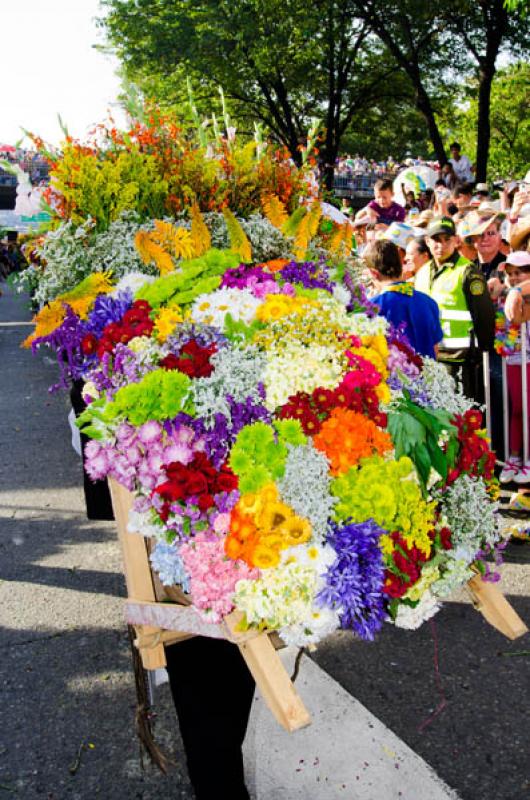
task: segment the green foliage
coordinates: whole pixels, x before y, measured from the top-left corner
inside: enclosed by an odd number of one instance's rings
[[[520,62],[498,71],[492,86],[490,116],[491,132],[489,162],[489,175],[491,179],[512,177],[519,178],[526,172],[530,163],[530,63]],[[475,84],[468,84],[462,102],[456,107],[448,111],[441,122],[450,135],[461,143],[464,151],[469,154],[474,153],[476,146],[476,131],[478,108]]]
[[[136,295],[136,299],[146,300],[154,309],[169,303],[183,305],[191,303],[199,295],[213,291],[220,285],[221,275],[228,269],[238,266],[239,262],[238,256],[231,252],[212,249],[203,256],[187,261],[182,261],[180,271],[162,277],[155,281],[142,287]]]
[[[448,469],[452,467],[456,453],[455,445],[457,430],[451,423],[449,414],[442,410],[427,410],[416,405],[411,400],[406,391],[397,409],[390,412],[388,416],[388,428],[393,441],[397,458],[408,456],[414,463],[424,489],[428,483],[431,467],[446,481]],[[448,438],[452,446],[446,448],[445,453],[439,445],[440,435]]]

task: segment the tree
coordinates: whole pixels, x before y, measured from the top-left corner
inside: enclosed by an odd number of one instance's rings
[[[414,93],[415,105],[424,118],[438,161],[442,164],[447,160],[444,145],[436,120],[436,103],[434,98],[441,85],[448,82],[450,66],[454,65],[456,55],[448,37],[444,3],[430,4],[417,0],[405,0],[401,2],[392,2],[388,0],[350,0],[352,9],[370,28],[381,41],[404,74],[408,76]]]
[[[168,88],[182,85],[183,74],[189,74],[211,95],[219,84],[232,103],[231,111],[241,119],[250,118],[261,120],[277,140],[288,147],[293,157],[299,158],[299,146],[304,141],[313,116],[322,118],[324,128],[321,156],[329,186],[342,138],[355,114],[370,106],[376,98],[391,97],[395,65],[382,57],[382,47],[371,36],[365,22],[352,14],[348,4],[337,0],[316,0],[311,4],[298,0],[159,0],[106,0],[107,16],[101,21],[110,44],[121,58],[128,76],[144,85],[151,80]]]
[[[498,71],[493,81],[491,93],[490,116],[491,133],[488,172],[490,179],[519,178],[526,172],[530,163],[530,65],[523,61]],[[468,88],[468,99],[452,110],[444,122],[463,145],[465,151],[471,152],[476,148],[478,111],[477,89],[472,86]]]
[[[459,11],[450,17],[449,24],[462,41],[470,58],[474,61],[477,78],[478,102],[476,146],[475,173],[477,181],[486,181],[491,132],[490,117],[490,103],[492,86],[496,70],[497,59],[502,50],[509,46],[511,54],[527,47],[529,30],[523,14],[526,3],[522,1],[512,14],[508,14],[504,0],[470,0],[469,2],[459,3]]]

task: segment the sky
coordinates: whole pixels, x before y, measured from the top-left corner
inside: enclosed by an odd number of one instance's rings
[[[109,108],[119,120],[123,118],[115,105],[119,89],[119,80],[116,74],[117,60],[94,50],[93,45],[101,42],[101,34],[97,31],[94,17],[101,16],[98,0],[0,0],[0,25],[2,33],[0,51],[0,143],[15,144],[23,135],[21,127],[36,133],[49,143],[56,144],[63,138],[57,118],[59,112],[72,136],[84,138],[90,127],[106,118]]]

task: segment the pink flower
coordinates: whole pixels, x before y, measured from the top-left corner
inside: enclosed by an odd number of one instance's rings
[[[145,423],[138,428],[138,437],[142,443],[148,445],[160,438],[162,431],[161,425],[156,420],[152,420]]]
[[[219,513],[215,518],[213,522],[213,528],[216,533],[222,535],[228,533],[230,523],[231,515],[228,513]]]

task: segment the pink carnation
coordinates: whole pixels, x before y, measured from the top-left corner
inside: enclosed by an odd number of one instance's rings
[[[249,567],[245,562],[229,559],[224,553],[224,539],[210,540],[202,534],[198,534],[194,539],[181,545],[180,552],[186,572],[190,579],[191,596],[194,604],[210,622],[218,622],[234,608],[232,598],[237,582],[242,579],[257,579],[260,571]]]

